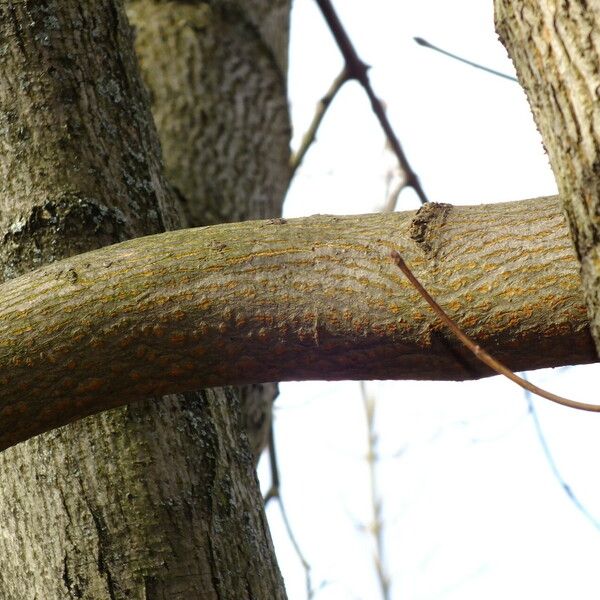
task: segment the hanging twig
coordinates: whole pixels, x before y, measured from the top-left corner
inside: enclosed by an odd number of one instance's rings
[[[390,123],[382,103],[375,94],[368,76],[368,67],[359,57],[330,0],[316,0],[319,7],[333,35],[345,61],[345,70],[348,79],[356,80],[364,89],[370,101],[372,109],[378,120],[383,130],[392,150],[396,156],[405,175],[405,185],[413,189],[423,204],[429,201],[422,187],[418,177],[411,167],[398,138],[395,133]]]
[[[270,500],[276,500],[279,507],[284,526],[289,540],[301,564],[305,574],[305,580],[307,600],[312,600],[314,597],[314,589],[312,585],[311,572],[311,567],[304,555],[297,541],[287,515],[286,509],[280,494],[280,481],[276,450],[273,421],[272,419],[269,434],[269,455],[271,474],[271,486],[264,499],[265,507]]]
[[[524,390],[524,394],[528,405],[528,409],[532,419],[534,426],[537,435],[544,454],[552,472],[563,490],[573,504],[591,523],[596,529],[600,530],[600,523],[585,507],[573,491],[570,485],[564,479],[560,473],[553,457],[542,429],[538,414],[531,394],[528,390]]]
[[[431,296],[408,267],[398,252],[394,250],[390,255],[392,259],[441,320],[464,345],[481,361],[497,373],[503,375],[524,389],[544,398],[567,407],[593,412],[600,412],[600,405],[589,404],[576,401],[554,394],[543,389],[518,376],[470,339],[439,305]]]
[[[494,75],[511,81],[518,82],[517,78],[515,77],[490,68],[480,64],[459,56],[432,44],[426,40],[420,37],[413,37],[414,41],[421,46],[431,49],[444,55],[470,66],[484,71]]]
[[[298,149],[290,158],[290,179],[293,178],[298,168],[301,164],[309,148],[315,140],[318,129],[331,103],[340,89],[348,80],[347,72],[344,68],[336,78],[335,78],[326,94],[321,99],[318,103],[314,116],[308,129],[305,133]]]

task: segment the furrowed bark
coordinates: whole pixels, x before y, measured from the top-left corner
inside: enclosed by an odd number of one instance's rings
[[[542,198],[529,201],[470,207],[429,204],[416,213],[258,221],[184,230],[133,240],[47,266],[4,285],[0,291],[0,444],[4,447],[50,427],[137,398],[225,384],[304,379],[470,379],[493,374],[445,331],[389,258],[390,250],[397,249],[427,288],[470,337],[515,370],[594,362],[595,356],[578,276],[578,264],[558,198]]]
[[[274,556],[253,465],[242,429],[237,396],[228,388],[146,400],[82,420],[19,444],[0,453],[0,599],[105,600],[184,598],[283,598],[285,594]],[[170,186],[164,181],[157,137],[135,58],[132,33],[120,0],[13,0],[0,5],[1,82],[0,87],[0,125],[2,129],[0,207],[0,259],[6,279],[38,266],[111,243],[180,226]],[[238,72],[235,64],[221,64],[211,56],[187,80],[183,72],[177,97],[186,100],[185,83],[199,95],[207,78],[226,85]],[[193,28],[194,6],[181,2],[193,22],[182,25],[191,40],[220,37],[209,20],[203,28]],[[211,154],[213,168],[225,171],[239,149],[229,144],[226,151]],[[229,18],[229,53],[236,57],[236,18]],[[261,171],[237,171],[234,176],[242,186]],[[153,43],[172,49],[169,31],[163,30]],[[247,128],[236,139],[249,143],[262,132]],[[250,99],[257,92],[236,77],[239,88]],[[188,103],[197,120],[202,119],[202,102]],[[260,103],[246,102],[256,116],[261,113]],[[245,26],[244,49],[252,44]],[[244,123],[260,127],[260,117]],[[179,3],[164,3],[174,12]],[[256,34],[254,44],[264,47]]]

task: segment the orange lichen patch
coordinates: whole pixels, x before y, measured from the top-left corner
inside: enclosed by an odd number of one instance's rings
[[[480,323],[480,319],[477,318],[473,316],[465,318],[464,318],[460,320],[459,326],[464,330],[464,329],[468,329],[475,328]]]
[[[390,304],[388,308],[391,313],[395,315],[406,312],[405,311],[405,307],[401,307],[400,305],[394,304]]]
[[[265,327],[259,327],[257,332],[256,333],[256,337],[260,340],[264,342],[264,341],[269,339],[269,330]]]
[[[132,335],[124,335],[120,337],[118,342],[118,346],[123,349],[127,348],[132,345],[136,338]]]
[[[163,337],[167,332],[167,328],[161,325],[156,324],[152,328],[152,332],[155,337]]]
[[[15,367],[31,367],[33,364],[31,357],[15,356],[10,358],[10,364]]]
[[[209,308],[213,303],[212,299],[206,298],[207,297],[203,297],[196,303],[196,307],[202,310],[205,310]]]
[[[248,322],[246,318],[244,317],[245,316],[237,315],[234,321],[236,328],[240,328],[246,326]]]
[[[138,358],[143,358],[146,354],[148,349],[146,345],[141,344],[136,347],[135,352],[135,356]]]
[[[14,405],[6,405],[0,409],[0,419],[4,419],[4,418],[12,416],[12,414],[16,412]]]
[[[285,344],[279,343],[272,348],[272,352],[276,355],[282,355],[286,353],[287,349]]]
[[[23,415],[27,413],[30,409],[27,403],[23,402],[18,402],[12,405],[13,411],[13,413],[20,415]]]
[[[49,413],[59,414],[66,411],[70,408],[71,402],[67,399],[63,399],[61,400],[55,401],[52,405],[47,411]]]
[[[202,321],[198,323],[197,324],[194,331],[194,336],[198,338],[205,337],[209,330],[209,328],[208,324],[203,321]]]
[[[80,383],[76,388],[75,392],[79,394],[89,392],[93,392],[101,390],[104,386],[105,382],[102,378],[92,377]]]
[[[172,365],[168,371],[169,375],[173,377],[179,377],[185,374],[187,370],[180,365]]]
[[[69,377],[63,377],[61,380],[60,385],[60,389],[69,391],[75,388],[77,384],[77,380],[75,378]],[[57,390],[56,391],[56,395],[61,394],[61,391]]]
[[[170,333],[169,340],[170,345],[175,346],[180,346],[187,341],[187,336],[186,332],[182,331],[178,331]]]
[[[140,372],[136,370],[132,370],[129,374],[129,378],[134,381],[138,381],[142,380],[143,376]]]
[[[200,357],[206,354],[206,348],[201,346],[197,346],[190,351],[190,354],[195,357]]]
[[[77,364],[76,360],[72,358],[70,359],[68,359],[64,364],[65,367],[70,370],[74,370],[76,368]]]

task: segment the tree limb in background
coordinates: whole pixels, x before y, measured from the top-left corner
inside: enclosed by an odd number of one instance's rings
[[[428,199],[416,174],[412,169],[400,142],[388,118],[382,102],[375,94],[368,76],[368,66],[361,60],[356,51],[330,0],[316,0],[316,1],[343,56],[345,63],[343,71],[333,83],[330,89],[335,91],[329,102],[346,81],[355,80],[363,87],[370,101],[372,109],[382,128],[391,149],[397,158],[405,176],[405,186],[412,187],[422,204],[427,203]],[[316,131],[322,119],[324,110],[320,102],[312,123],[303,140],[304,154],[316,136]],[[291,164],[294,172],[298,165]]]
[[[270,437],[268,446],[271,471],[271,486],[264,498],[265,506],[272,500],[276,500],[279,507],[283,523],[289,540],[304,571],[307,600],[313,600],[315,592],[312,584],[311,571],[311,566],[301,549],[288,518],[286,508],[280,493],[280,485],[279,470],[277,464],[275,440],[273,422],[272,420],[269,435]]]
[[[587,518],[596,529],[600,530],[600,523],[586,508],[575,494],[569,484],[565,481],[560,472],[553,457],[544,434],[532,396],[528,389],[523,391],[534,426],[545,457],[553,474],[561,487],[575,507]],[[525,373],[522,377],[526,378]]]
[[[491,74],[514,82],[519,82],[515,77],[490,68],[480,64],[459,56],[432,44],[426,40],[420,37],[413,37],[414,41],[422,47],[428,48],[440,53],[445,56],[449,57],[462,63]]]
[[[315,140],[317,132],[328,109],[338,92],[348,80],[346,69],[343,69],[337,77],[335,78],[326,94],[321,99],[318,104],[310,126],[303,136],[300,146],[290,159],[290,179],[294,176],[308,150]]]

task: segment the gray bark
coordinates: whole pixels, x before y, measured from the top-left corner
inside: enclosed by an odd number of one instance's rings
[[[3,483],[0,489],[0,597],[18,600],[154,598],[277,598],[285,596],[272,549],[249,450],[242,434],[237,397],[227,390],[209,390],[202,393],[145,401],[89,418],[18,445],[0,455]],[[3,41],[3,84],[0,90],[0,118],[4,145],[0,160],[3,178],[0,202],[4,245],[0,254],[6,279],[35,266],[128,238],[177,227],[181,220],[170,188],[162,177],[158,142],[137,68],[129,25],[120,1],[48,2],[9,1],[0,8],[0,37]],[[222,66],[207,59],[200,77],[225,77]],[[231,154],[212,155],[226,171]],[[243,140],[251,140],[256,131],[247,131]]]

